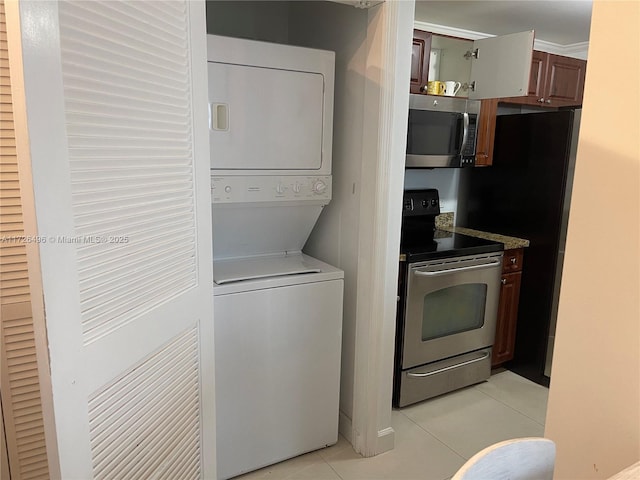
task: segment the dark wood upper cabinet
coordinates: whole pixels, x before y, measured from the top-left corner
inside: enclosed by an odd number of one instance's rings
[[[546,82],[547,90],[545,96],[545,102],[549,103],[553,106],[573,106],[581,105],[584,92],[584,85],[586,69],[586,61],[552,54],[548,54]]]
[[[546,53],[534,50],[532,54],[532,63],[530,77],[530,82],[528,92],[528,96],[537,99],[543,96],[546,68]]]
[[[496,118],[498,99],[481,100],[481,105],[478,123],[478,130],[476,150],[476,166],[487,166],[492,165],[493,148],[495,136]]]
[[[431,49],[431,42],[432,34],[421,30],[414,30],[413,35],[410,88],[410,93],[423,93],[423,89],[427,85],[428,79],[430,53]]]
[[[527,96],[503,98],[500,102],[551,107],[581,106],[582,102],[587,61],[538,51],[534,51],[532,57],[532,64],[529,87]]]

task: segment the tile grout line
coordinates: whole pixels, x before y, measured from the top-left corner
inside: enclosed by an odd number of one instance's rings
[[[458,456],[464,461],[468,460],[466,457],[446,443],[436,435],[428,430],[420,424],[416,422],[402,411],[397,410],[402,414],[410,421],[426,433],[437,440],[437,441],[450,450],[456,455]],[[453,472],[454,475],[457,472]],[[449,477],[445,477],[445,479]]]
[[[540,426],[545,427],[544,423],[540,423],[535,419],[525,413],[506,403],[500,399],[495,397],[484,391],[476,388],[477,384],[472,387],[477,391],[494,400],[509,408],[515,412],[529,419]]]
[[[323,457],[325,456],[320,455],[320,456],[322,459],[331,469],[337,476],[340,480],[345,480],[336,470],[331,464],[330,462],[329,464],[328,458]],[[337,456],[340,452],[339,450],[339,452],[332,456]],[[353,448],[351,444],[350,446]]]
[[[344,480],[345,480],[333,467],[327,460],[323,458],[323,459],[331,469],[337,476],[339,479]]]

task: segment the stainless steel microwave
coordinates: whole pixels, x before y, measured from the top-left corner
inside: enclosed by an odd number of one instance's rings
[[[406,164],[406,168],[465,167],[475,165],[478,118],[480,109],[480,101],[453,97],[411,94],[409,104]]]

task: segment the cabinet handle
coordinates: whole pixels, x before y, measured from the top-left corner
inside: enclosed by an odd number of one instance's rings
[[[542,103],[544,103],[545,99],[544,101],[544,98],[539,98],[537,101],[537,102]]]
[[[516,264],[517,259],[516,257],[512,257],[511,259],[510,257],[510,260],[512,264]]]
[[[502,278],[501,281],[502,285],[505,285],[506,283],[506,278]]]
[[[547,99],[546,102],[547,104],[551,104],[551,100],[549,99]]]

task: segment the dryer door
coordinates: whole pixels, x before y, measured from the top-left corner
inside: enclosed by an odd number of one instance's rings
[[[324,79],[323,74],[224,63],[208,62],[209,89],[211,168],[242,171],[251,170],[297,170],[318,171],[322,164],[323,114]]]

